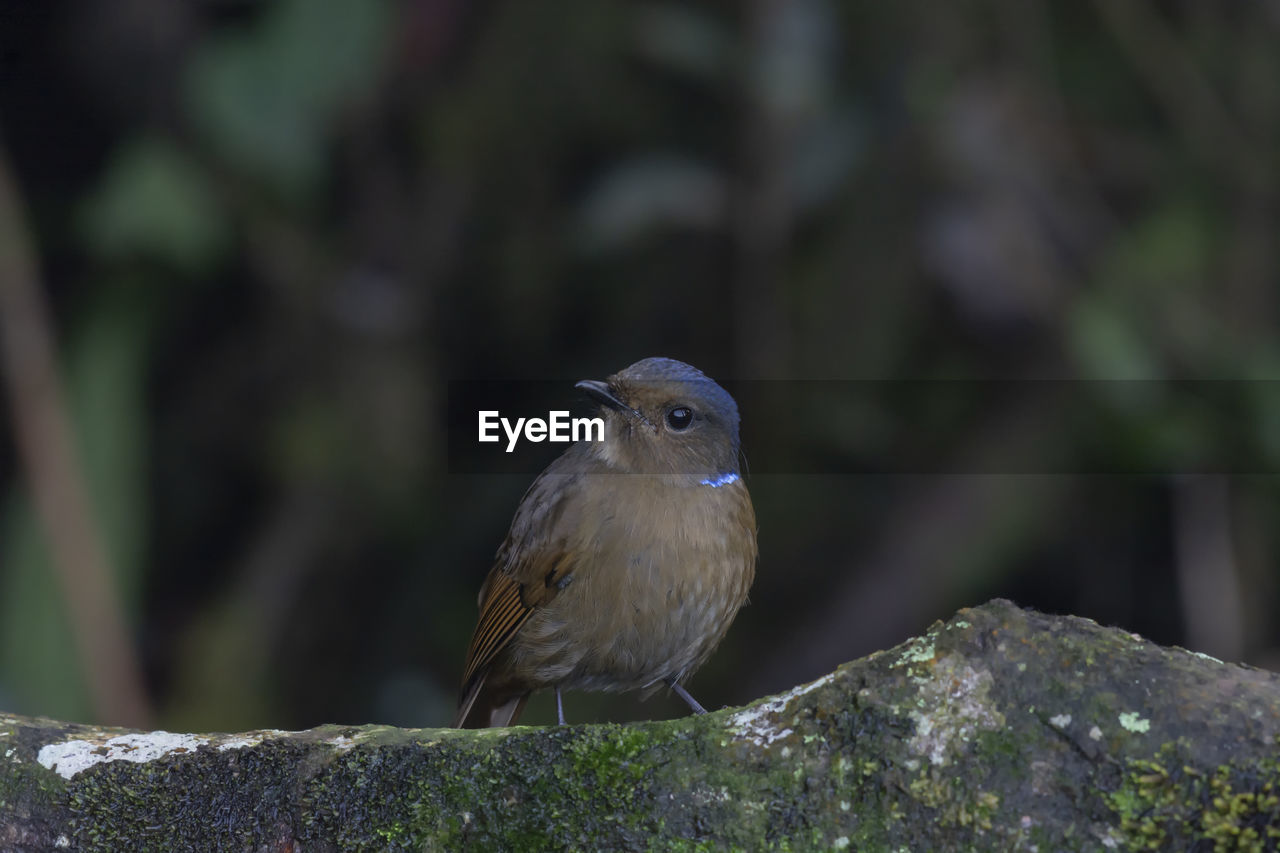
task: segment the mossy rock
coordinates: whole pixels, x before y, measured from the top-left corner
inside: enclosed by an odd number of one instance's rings
[[[1155,644],[1078,618],[1046,616],[995,600],[955,616],[900,646],[845,665],[816,681],[738,709],[664,722],[472,731],[324,726],[310,731],[199,735],[135,732],[0,715],[0,849],[157,850],[190,849],[297,850],[366,849],[870,850],[1117,849],[1274,850],[1280,837],[1280,676]]]

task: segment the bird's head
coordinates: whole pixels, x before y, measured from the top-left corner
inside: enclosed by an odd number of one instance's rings
[[[605,422],[604,440],[592,446],[595,453],[613,468],[626,473],[675,475],[695,477],[697,482],[717,483],[738,473],[739,415],[735,401],[720,385],[689,364],[666,358],[648,358],[633,364],[603,381],[583,380],[575,386],[601,404]]]

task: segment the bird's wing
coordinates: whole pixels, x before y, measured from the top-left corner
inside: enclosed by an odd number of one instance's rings
[[[572,561],[562,553],[537,565],[520,566],[522,577],[542,570],[544,580],[521,582],[500,564],[491,571],[481,592],[480,617],[469,647],[464,671],[462,695],[454,725],[460,727],[478,724],[482,726],[503,726],[512,724],[520,713],[529,695],[528,691],[504,689],[500,695],[485,687],[490,666],[533,612],[556,595],[572,570]],[[475,719],[472,713],[473,705],[477,708]]]
[[[481,594],[479,620],[469,645],[462,685],[467,685],[489,666],[534,611],[549,601],[559,592],[561,582],[571,573],[573,561],[563,551],[542,555],[510,570],[500,564],[490,572]]]
[[[553,599],[568,582],[583,553],[574,544],[584,502],[580,493],[583,481],[582,451],[576,445],[556,460],[531,485],[519,504],[508,535],[479,594],[479,619],[467,651],[457,725],[473,722],[472,705],[478,705],[476,714],[494,719],[503,718],[506,722],[484,724],[505,724],[517,716],[524,700],[514,705],[513,685],[503,685],[498,696],[486,682],[494,662],[533,613]],[[490,712],[511,706],[495,716]]]

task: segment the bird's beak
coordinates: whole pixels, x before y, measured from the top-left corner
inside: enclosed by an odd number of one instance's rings
[[[574,387],[586,393],[589,397],[606,406],[628,415],[632,414],[633,410],[617,397],[606,383],[598,380],[583,380],[576,383]]]
[[[652,426],[644,416],[638,411],[629,406],[617,396],[607,383],[597,380],[583,380],[576,383],[574,387],[584,392],[590,397],[600,403],[621,413],[627,417],[652,428]]]

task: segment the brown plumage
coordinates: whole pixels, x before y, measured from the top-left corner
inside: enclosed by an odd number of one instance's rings
[[[606,425],[604,441],[574,444],[537,477],[520,502],[508,534],[479,595],[480,615],[467,655],[456,726],[505,726],[515,722],[532,690],[545,689],[563,690],[652,691],[668,684],[698,711],[702,711],[680,684],[708,659],[746,598],[756,563],[756,524],[750,497],[738,473],[738,412],[730,395],[693,367],[671,359],[645,359],[602,382],[582,382],[577,385],[601,403]]]

